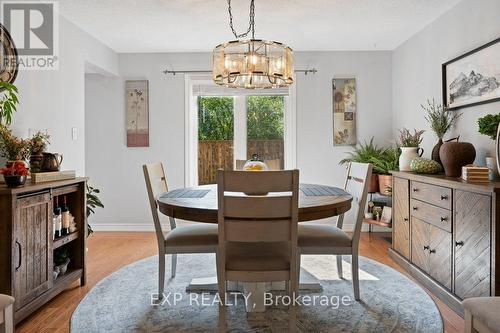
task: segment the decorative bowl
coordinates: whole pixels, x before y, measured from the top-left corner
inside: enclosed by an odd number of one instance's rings
[[[12,175],[4,175],[4,179],[7,186],[11,188],[19,187],[24,185],[26,181],[27,177],[28,176]]]

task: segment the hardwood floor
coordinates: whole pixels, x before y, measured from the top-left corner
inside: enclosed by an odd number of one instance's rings
[[[80,288],[77,283],[54,299],[32,315],[16,326],[16,332],[20,333],[29,332],[53,333],[58,332],[68,332],[71,315],[80,301],[95,284],[111,273],[128,264],[157,253],[156,238],[155,233],[137,232],[96,232],[88,241],[88,276],[86,286]],[[386,234],[374,233],[363,233],[360,244],[360,251],[361,255],[383,263],[403,273],[405,272],[393,261],[389,257],[387,251],[390,245]],[[454,333],[463,332],[463,319],[440,301],[431,295],[439,308],[443,319],[446,333]]]

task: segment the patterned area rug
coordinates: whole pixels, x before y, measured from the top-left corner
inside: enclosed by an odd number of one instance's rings
[[[298,332],[408,332],[437,333],[443,331],[440,313],[432,300],[420,287],[398,272],[387,266],[366,258],[360,257],[360,278],[361,302],[355,302],[352,292],[349,257],[344,258],[344,279],[338,278],[334,256],[303,256],[301,274],[320,282],[324,290],[320,293],[301,293],[301,306],[297,307],[297,321],[290,321],[288,308],[281,303],[269,306],[264,313],[246,313],[243,295],[227,298],[233,306],[228,306],[226,315],[227,331],[234,332],[288,332],[290,323],[295,323]],[[71,322],[71,333],[107,332],[218,332],[219,307],[216,296],[208,294],[186,294],[185,288],[193,277],[215,276],[215,256],[210,254],[178,256],[177,277],[166,280],[166,293],[171,292],[167,303],[151,305],[151,294],[157,291],[157,274],[158,257],[152,257],[136,262],[119,270],[101,281],[83,299],[73,314]],[[273,300],[281,293],[275,292]]]

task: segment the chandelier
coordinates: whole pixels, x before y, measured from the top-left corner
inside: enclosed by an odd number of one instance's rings
[[[232,32],[237,40],[230,41],[216,46],[213,51],[213,72],[212,76],[213,80],[216,84],[232,88],[259,89],[285,87],[293,84],[293,65],[292,52],[291,48],[279,42],[256,39],[254,36],[255,32],[254,15],[255,9],[254,0],[250,0],[250,16],[249,26],[246,32],[237,34],[233,26],[233,20],[231,6],[231,0],[228,0],[228,7],[230,26]],[[251,31],[251,39],[241,39],[248,36]]]

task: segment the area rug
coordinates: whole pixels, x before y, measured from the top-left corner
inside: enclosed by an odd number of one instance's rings
[[[442,319],[434,302],[419,286],[392,268],[366,258],[360,257],[360,279],[361,301],[356,303],[353,296],[349,260],[346,256],[343,263],[344,279],[338,278],[334,256],[303,256],[301,275],[318,280],[324,289],[321,293],[301,294],[302,302],[298,308],[294,323],[298,332],[414,332],[431,333],[443,331]],[[158,257],[150,257],[122,268],[101,281],[83,299],[73,314],[71,321],[71,333],[109,332],[218,332],[219,314],[218,298],[214,294],[192,295],[186,294],[185,289],[192,278],[215,276],[215,256],[208,254],[197,255],[188,254],[178,256],[177,274],[175,278],[166,278],[166,294],[163,304],[152,302],[152,295],[157,291]],[[240,295],[228,302],[226,315],[227,331],[234,332],[288,332],[290,323],[289,308],[282,303],[270,305],[264,313],[246,313],[244,297]],[[272,297],[279,296],[281,292],[276,292]],[[303,302],[308,295],[310,302]],[[317,302],[311,302],[315,294]]]

